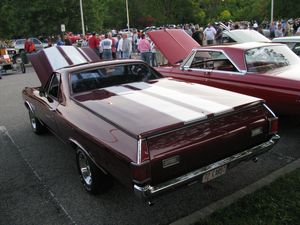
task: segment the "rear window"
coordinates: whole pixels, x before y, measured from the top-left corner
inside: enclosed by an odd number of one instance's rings
[[[142,63],[137,64],[115,65],[102,67],[94,69],[72,73],[70,77],[71,88],[73,93],[78,93],[112,86],[135,82],[148,81],[154,79],[162,78],[161,74],[154,70],[150,67]]]
[[[18,45],[24,44],[25,43],[25,39],[23,40],[17,40],[16,43]]]
[[[279,68],[291,65],[295,65],[300,63],[300,59],[286,46],[282,45],[283,46],[265,46],[251,49],[246,51],[245,53],[245,57],[247,68],[249,72],[257,72],[261,73],[278,68]]]

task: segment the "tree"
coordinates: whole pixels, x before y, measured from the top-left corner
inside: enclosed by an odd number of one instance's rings
[[[271,0],[169,0],[150,0],[146,1],[134,0],[128,0],[129,8],[130,26],[142,29],[146,26],[154,25],[159,26],[167,24],[172,24],[197,23],[203,26],[210,22],[222,20],[226,21],[230,19],[234,21],[254,20],[261,21],[265,19],[270,19],[270,8]],[[67,31],[72,31],[75,33],[81,33],[81,18],[80,13],[79,0],[62,0],[58,1],[48,0],[1,0],[0,9],[0,38],[9,38],[23,36],[34,36],[60,34],[60,25],[65,24]],[[88,32],[104,32],[110,28],[121,29],[127,27],[125,0],[83,0],[83,7],[85,24]],[[295,0],[274,0],[274,19],[288,18],[294,18],[300,16],[300,7],[296,7],[299,3]]]

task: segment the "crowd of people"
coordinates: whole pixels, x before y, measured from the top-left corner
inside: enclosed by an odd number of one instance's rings
[[[271,23],[263,21],[260,24],[256,21],[243,21],[235,22],[229,21],[220,25],[220,23],[210,23],[205,26],[201,26],[197,24],[170,25],[163,27],[157,28],[153,26],[143,31],[135,29],[131,29],[130,31],[120,31],[112,30],[104,34],[91,33],[86,35],[75,35],[70,32],[54,37],[49,37],[44,39],[48,47],[55,45],[76,45],[82,47],[89,47],[94,50],[97,55],[103,60],[136,58],[137,54],[143,60],[153,66],[157,66],[166,62],[165,60],[153,43],[147,36],[147,31],[153,29],[170,28],[182,29],[201,45],[208,45],[222,42],[222,31],[225,25],[227,30],[240,29],[253,29],[270,38],[295,35],[300,35],[300,18],[293,20],[292,19],[286,20],[277,20]],[[25,47],[25,51],[28,53],[34,52],[35,48],[34,44],[30,39],[26,38]]]
[[[49,47],[55,45],[59,46],[64,45],[76,45],[82,47],[88,47],[94,50],[97,55],[103,60],[121,59],[125,59],[134,58],[137,54],[143,60],[149,64],[153,66],[157,66],[156,53],[157,51],[154,44],[143,32],[133,29],[132,32],[119,32],[115,34],[115,32],[111,31],[104,34],[98,34],[94,33],[85,35],[76,36],[71,33],[67,33],[64,35],[57,37],[56,41],[51,40],[47,41]]]

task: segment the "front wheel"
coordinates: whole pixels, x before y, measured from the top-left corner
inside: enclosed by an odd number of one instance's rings
[[[46,129],[44,125],[40,122],[38,118],[36,118],[36,117],[32,111],[33,110],[29,110],[29,116],[31,127],[34,133],[39,134],[40,134],[44,133]]]
[[[80,179],[85,189],[88,193],[93,194],[103,193],[107,191],[111,188],[112,184],[112,180],[110,176],[103,173],[89,158],[86,154],[81,148],[77,147],[76,156],[76,161],[79,173]]]

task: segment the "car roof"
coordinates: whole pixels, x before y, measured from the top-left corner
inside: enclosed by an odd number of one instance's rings
[[[246,50],[254,48],[262,47],[267,46],[272,46],[283,45],[279,43],[271,43],[253,42],[248,42],[244,43],[236,44],[224,45],[220,45],[206,46],[197,48],[200,50],[207,49],[218,49],[222,50],[229,49]]]
[[[280,37],[272,39],[272,42],[300,42],[300,36],[291,36],[287,37]]]

